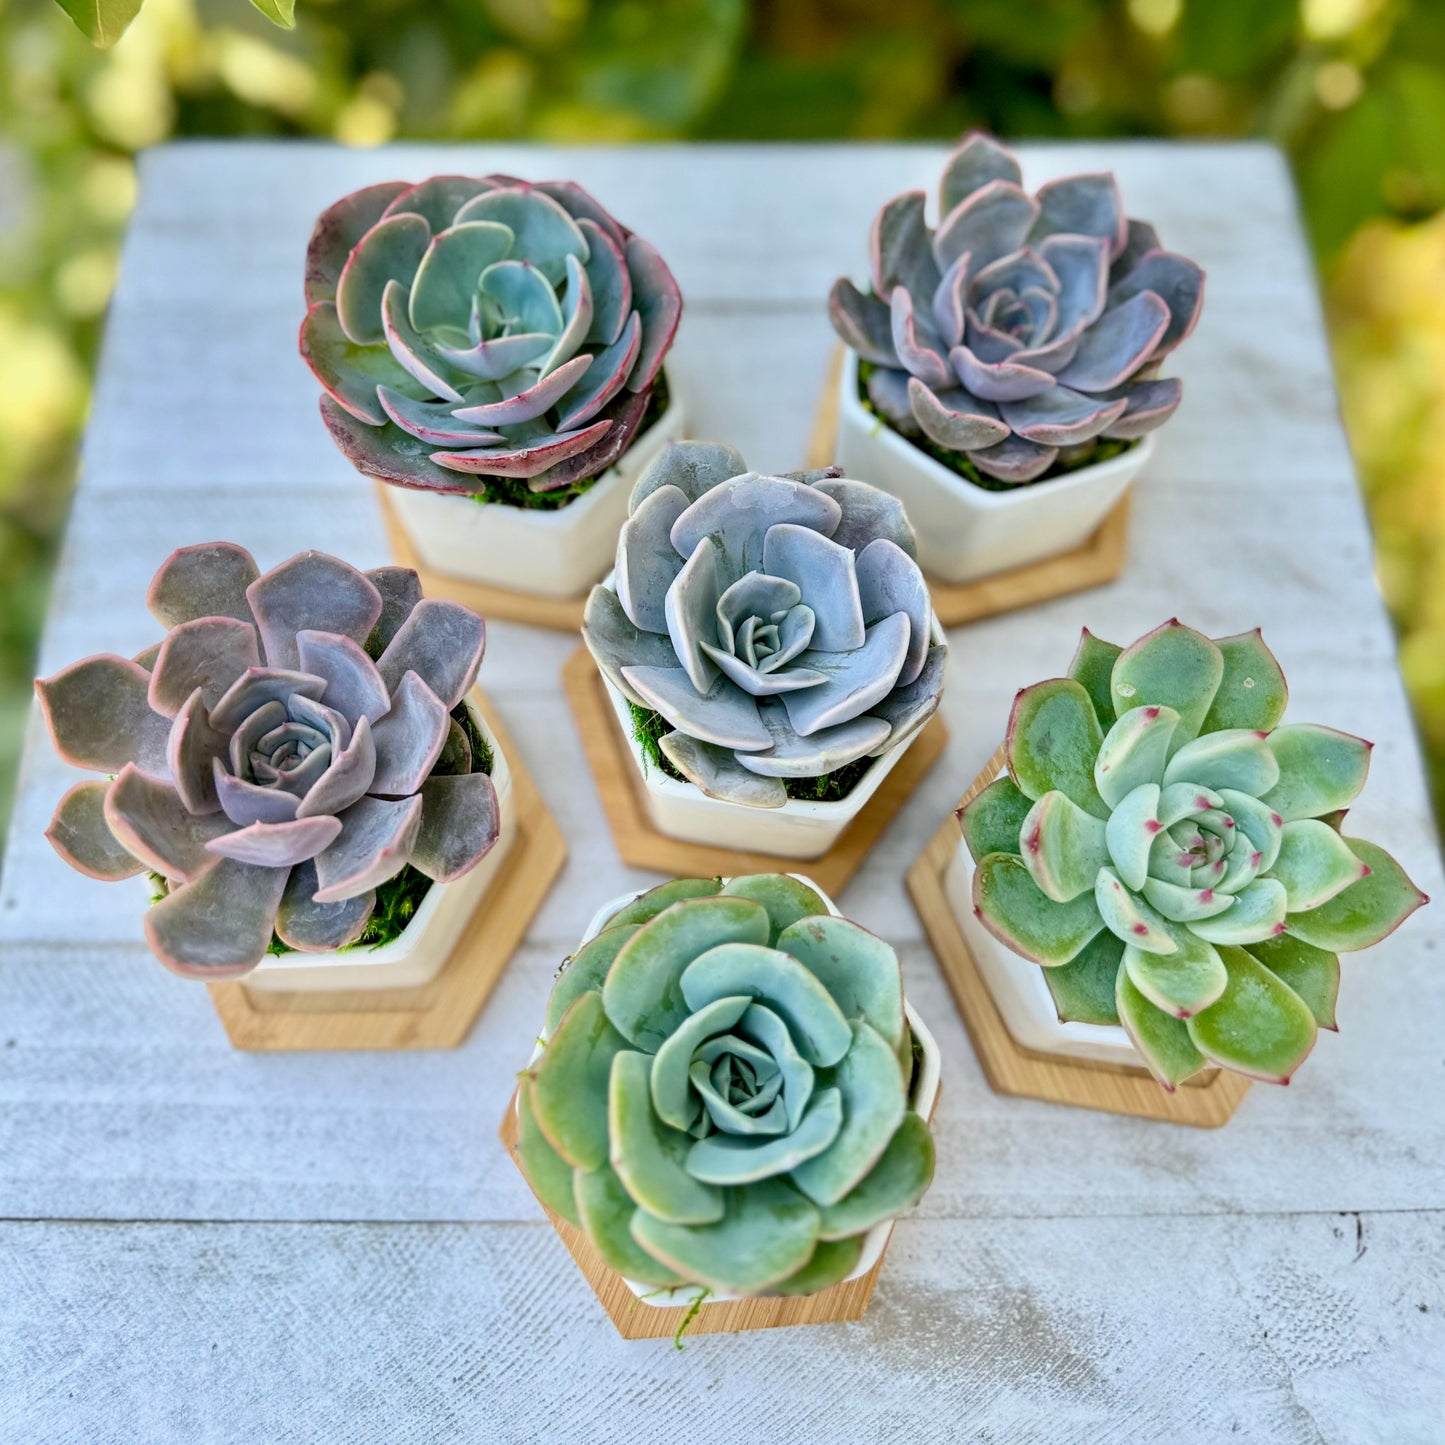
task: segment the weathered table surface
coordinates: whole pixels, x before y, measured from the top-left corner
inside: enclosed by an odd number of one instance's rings
[[[987,1089],[903,890],[902,872],[997,743],[1015,688],[1063,669],[1081,624],[1126,641],[1174,613],[1217,636],[1261,623],[1290,675],[1297,714],[1379,739],[1359,829],[1390,842],[1427,892],[1441,882],[1421,771],[1334,393],[1315,286],[1282,159],[1265,147],[1027,146],[1029,180],[1105,165],[1118,170],[1129,205],[1211,273],[1202,324],[1177,359],[1187,396],[1138,492],[1128,572],[1116,586],[956,631],[946,706],[952,747],[841,900],[853,915],[900,945],[910,997],[936,1030],[945,1062],[937,1184],[897,1235],[871,1311],[862,1323],[671,1345],[620,1343],[497,1144],[494,1131],[556,966],[601,898],[652,881],[618,864],[559,689],[572,638],[496,623],[482,677],[572,842],[571,862],[466,1046],[446,1055],[254,1056],[232,1052],[203,990],[164,973],[139,942],[143,889],[96,885],[66,870],[40,835],[67,777],[33,727],[0,897],[0,1435],[8,1440],[545,1440],[1438,1441],[1445,1437],[1445,1055],[1436,921],[1428,912],[1344,974],[1341,1020],[1289,1089],[1255,1087],[1228,1128],[1207,1134],[993,1096]],[[673,362],[699,436],[730,439],[762,470],[799,465],[830,346],[823,300],[836,273],[861,270],[868,223],[883,198],[935,176],[939,146],[535,150],[504,145],[355,152],[316,146],[190,144],[147,156],[41,663],[46,672],[93,650],[139,651],[157,631],[141,604],[147,578],[172,546],[224,536],[248,545],[264,566],[311,546],[372,566],[386,559],[374,497],[330,444],[296,348],[302,251],[312,216],[345,189],[453,169],[576,176],[661,248],[689,299]]]

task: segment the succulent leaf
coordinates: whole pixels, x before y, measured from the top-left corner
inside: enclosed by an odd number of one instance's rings
[[[1247,951],[1280,979],[1305,1002],[1320,1028],[1336,1029],[1336,1008],[1340,979],[1340,966],[1337,954],[1317,948],[1290,934],[1281,934],[1249,945]]]
[[[1224,992],[1228,977],[1218,951],[1211,944],[1182,929],[1176,936],[1178,950],[1168,955],[1142,950],[1130,944],[1124,946],[1122,961],[1131,983],[1155,1007],[1182,1019],[1190,1017],[1211,1004]]]
[[[1218,1000],[1186,1022],[1190,1038],[1206,1059],[1223,1067],[1270,1082],[1286,1083],[1312,1048],[1316,1035],[1316,1020],[1307,1005],[1286,983],[1242,948],[1224,947],[1218,952],[1227,974],[1227,985]]]
[[[1011,854],[990,854],[979,860],[974,876],[973,897],[975,912],[986,928],[1014,951],[1035,962],[1048,966],[1071,962],[1105,925],[1093,895],[1085,895],[1063,904],[1054,902],[1036,885],[1021,857]]]
[[[98,780],[88,780],[73,785],[60,800],[45,835],[58,855],[78,871],[104,881],[116,881],[145,871],[146,864],[132,854],[112,832],[104,816],[105,799],[112,784]]]
[[[800,961],[810,973],[820,981],[847,1020],[865,1019],[895,1050],[901,1047],[908,1029],[902,1008],[902,983],[896,953],[884,940],[846,919],[829,916],[821,908],[788,924],[779,934],[775,946]]]
[[[1269,736],[1269,746],[1280,768],[1278,783],[1261,798],[1286,821],[1318,817],[1349,805],[1363,788],[1368,771],[1372,745],[1357,737],[1313,724],[1294,724],[1276,728]]]
[[[649,921],[674,903],[696,898],[715,896],[722,890],[722,880],[716,877],[708,879],[683,878],[671,880],[643,893],[608,919],[608,928],[632,924],[640,925]]]
[[[152,710],[149,701],[150,674],[136,662],[106,653],[74,663],[48,679],[37,679],[35,687],[41,710],[59,757],[72,766],[113,774],[133,762],[147,772],[163,776],[167,770],[167,739],[170,720]]]
[[[1135,986],[1127,970],[1121,967],[1116,978],[1116,1010],[1118,1018],[1147,1067],[1164,1086],[1171,1090],[1206,1066],[1208,1061],[1194,1042],[1188,1024],[1169,1013],[1154,1006]]]
[[[1248,632],[1215,641],[1224,662],[1223,675],[1201,730],[1208,732],[1239,728],[1273,730],[1279,726],[1288,702],[1288,690],[1280,664],[1265,644],[1258,628]]]
[[[1344,841],[1370,872],[1323,904],[1306,912],[1288,914],[1287,931],[1293,936],[1315,947],[1335,952],[1349,952],[1371,947],[1394,931],[1409,915],[1429,900],[1410,879],[1398,862],[1385,849],[1365,840],[1347,837]]]
[[[1176,749],[1198,735],[1224,675],[1224,662],[1218,647],[1209,639],[1175,620],[1168,622],[1124,650],[1116,660],[1111,677],[1111,702],[1118,715],[1136,708],[1156,705],[1173,709],[1179,716],[1172,744]]]
[[[608,1201],[605,1182],[590,1183],[584,1190],[582,1180],[596,1180],[597,1175],[609,1171],[606,1165],[593,1173],[575,1171],[571,1163],[553,1148],[537,1121],[531,1099],[531,1079],[523,1078],[519,1083],[517,1093],[518,1133],[517,1150],[521,1166],[529,1183],[545,1206],[573,1224],[582,1227],[582,1198],[587,1198],[597,1212],[606,1214]],[[627,1213],[629,1217],[632,1207],[629,1200]]]
[[[1116,984],[1125,945],[1110,932],[1104,929],[1068,963],[1047,968],[1043,974],[1060,1020],[1103,1025],[1117,1024],[1119,1020],[1116,1001]]]
[[[768,913],[771,932],[768,945],[790,951],[779,939],[783,932],[803,919],[817,919],[826,915],[826,905],[818,893],[799,880],[788,875],[774,874],[755,874],[732,878],[721,889],[722,895],[747,898],[762,905]]]
[[[786,1181],[773,1177],[746,1188],[726,1191],[725,1214],[715,1222],[698,1225],[672,1224],[642,1209],[633,1217],[632,1236],[647,1252],[689,1280],[717,1289],[731,1289],[746,1294],[760,1293],[798,1273],[810,1260],[818,1243],[819,1213],[813,1204]]]
[[[685,1283],[684,1277],[659,1261],[638,1245],[631,1232],[631,1225],[637,1206],[616,1172],[609,1164],[594,1171],[568,1171],[568,1182],[574,1185],[575,1197],[572,1221],[584,1230],[605,1264],[621,1273],[625,1278],[658,1287],[669,1287]]]
[[[681,991],[682,974],[695,958],[711,949],[729,943],[765,945],[772,930],[767,910],[747,898],[702,897],[678,902],[658,914],[621,948],[602,988],[608,1016],[632,1045],[655,1052],[691,1010]]]
[[[1082,685],[1093,703],[1101,728],[1110,729],[1118,717],[1112,697],[1111,684],[1113,668],[1123,649],[1114,644],[1099,639],[1086,628],[1082,632],[1080,643],[1068,671],[1068,676]]]
[[[276,916],[287,877],[285,870],[258,867],[224,858],[199,876],[174,888],[150,908],[143,923],[151,951],[167,968],[185,977],[212,979],[235,977],[251,971],[265,954],[272,937]]]
[[[972,800],[959,810],[958,817],[964,841],[975,863],[991,852],[1016,853],[1022,848],[1020,840],[1023,823],[1033,805],[1032,801],[1007,773],[1000,775]]]
[[[566,960],[549,996],[546,1011],[545,1031],[550,1035],[555,1032],[563,1016],[572,1003],[586,991],[600,991],[608,971],[622,945],[636,932],[640,924],[609,922],[608,926],[582,946],[575,955]]]
[[[609,1022],[600,993],[585,991],[570,1006],[529,1074],[532,1107],[539,1126],[554,1149],[576,1169],[598,1169],[608,1161],[608,1090],[614,1059],[626,1049],[626,1041]]]
[[[1035,801],[1054,789],[1094,816],[1107,819],[1109,812],[1094,783],[1093,764],[1103,739],[1093,705],[1082,685],[1069,679],[1055,679],[1021,690],[1014,702],[1005,742],[1008,770],[1022,791]]]
[[[1106,837],[1106,824],[1083,810],[1058,791],[1049,791],[1037,801],[1024,820],[1019,836],[1022,859],[1035,883],[1052,901],[1064,903],[1093,890],[1099,870],[1111,861],[1111,849]]]
[[[1300,819],[1283,824],[1279,854],[1268,874],[1284,886],[1289,912],[1304,912],[1318,907],[1369,874],[1370,870],[1354,853],[1335,829],[1316,819]]]
[[[203,617],[227,617],[246,622],[253,622],[246,591],[260,573],[250,553],[235,544],[220,542],[179,548],[158,569],[148,589],[146,603],[153,616],[169,629]]]

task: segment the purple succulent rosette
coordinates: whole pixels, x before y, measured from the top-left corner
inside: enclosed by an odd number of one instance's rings
[[[657,249],[623,225],[573,181],[530,182],[495,174],[482,178],[436,176],[416,185],[398,182],[367,187],[342,198],[318,217],[307,254],[300,352],[325,390],[321,410],[336,443],[360,471],[396,485],[448,493],[478,493],[494,478],[521,478],[537,494],[574,486],[601,474],[624,454],[642,425],[681,315],[682,295]]]
[[[615,587],[594,587],[584,611],[583,637],[602,672],[628,701],[658,713],[674,730],[658,740],[667,762],[706,795],[752,807],[781,808],[788,799],[784,780],[825,776],[865,757],[878,757],[910,739],[938,708],[948,647],[933,637],[930,592],[916,561],[914,535],[898,499],[828,469],[775,477],[748,472],[741,456],[729,446],[684,441],[670,445],[636,483],[618,545]]]
[[[410,864],[434,882],[452,882],[477,864],[499,836],[498,802],[490,775],[474,770],[469,736],[452,715],[475,681],[485,645],[485,623],[456,603],[423,599],[416,573],[395,566],[363,572],[318,551],[303,552],[262,575],[248,551],[227,542],[178,549],[157,571],[146,597],[150,611],[168,630],[162,642],[133,659],[102,653],[35,684],[58,754],[70,764],[113,776],[76,784],[62,798],[46,836],[63,859],[89,876],[112,881],[149,871],[165,879],[166,893],[146,915],[146,937],[160,961],[181,975],[214,979],[244,974],[261,962],[276,935],[289,949],[325,953],[358,940],[372,915],[378,888]]]
[[[871,295],[840,277],[830,295],[830,317],[837,333],[872,369],[866,384],[870,404],[898,432],[965,455],[986,476],[1012,485],[1035,480],[1097,438],[1133,440],[1161,425],[1180,404],[1181,381],[1158,376],[1160,364],[1193,330],[1202,304],[1204,273],[1193,261],[1163,249],[1152,225],[1127,217],[1113,173],[1083,174],[1052,181],[1030,196],[1015,156],[987,134],[973,133],[949,156],[940,181],[938,226],[927,225],[925,192],[907,191],[887,203],[876,217],[871,238]]]

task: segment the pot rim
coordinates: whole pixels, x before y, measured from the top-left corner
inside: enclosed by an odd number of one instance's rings
[[[620,726],[624,741],[644,786],[662,796],[708,804],[727,809],[744,808],[750,814],[797,817],[831,824],[840,818],[857,812],[873,796],[904,751],[917,739],[926,723],[873,758],[872,764],[844,797],[830,801],[788,798],[779,808],[758,808],[713,797],[692,782],[672,778],[648,763],[633,732],[627,699],[599,667],[598,672]],[[948,646],[947,636],[935,612],[931,612],[931,645]],[[615,594],[615,569],[599,584]]]
[[[849,425],[871,436],[905,463],[921,469],[951,492],[959,502],[984,511],[1017,510],[1040,498],[1048,502],[1069,491],[1080,490],[1114,472],[1140,472],[1154,453],[1156,432],[1148,432],[1117,456],[1081,467],[1067,473],[999,491],[985,488],[943,465],[882,419],[864,409],[858,395],[858,354],[845,345],[845,363],[839,370],[839,426]]]

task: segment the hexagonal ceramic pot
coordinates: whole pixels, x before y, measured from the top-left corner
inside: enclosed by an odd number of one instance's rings
[[[858,357],[849,349],[840,370],[836,459],[846,475],[875,484],[901,498],[917,536],[919,562],[929,577],[948,584],[964,583],[1074,550],[1092,535],[1154,453],[1152,433],[1114,458],[1044,481],[1001,491],[985,490],[942,465],[866,409],[858,397]]]
[[[656,831],[681,841],[766,854],[779,858],[800,861],[815,860],[828,853],[869,801],[918,736],[918,731],[881,755],[847,795],[835,801],[790,799],[780,808],[751,807],[706,795],[695,784],[671,778],[650,764],[637,741],[628,702],[606,677],[602,678],[640,788],[647,815]],[[936,616],[933,621],[934,642],[946,640]]]
[[[941,1084],[941,1055],[932,1034],[905,998],[905,1011],[909,1026],[922,1051],[921,1064],[916,1068],[908,1107],[926,1120],[931,1119]],[[672,1308],[693,1304],[701,1293],[711,1305],[737,1301],[741,1297],[727,1290],[702,1291],[694,1284],[665,1290],[619,1276],[641,1307]],[[890,1219],[869,1229],[859,1261],[840,1284],[860,1279],[877,1267],[889,1242],[895,1221]],[[646,890],[636,890],[613,899],[595,913],[573,954],[601,931],[607,921]],[[835,917],[843,916],[831,899],[806,874],[789,874],[822,897],[830,914]],[[546,1042],[545,1032],[539,1039],[528,1066],[538,1058]]]
[[[450,957],[468,922],[498,876],[517,835],[509,763],[472,697],[466,703],[472,719],[493,752],[492,774],[501,817],[501,829],[496,843],[477,866],[452,884],[432,883],[412,920],[395,940],[378,947],[351,947],[327,953],[286,952],[268,956],[244,980],[247,990],[296,993],[419,987],[432,981]]]
[[[543,511],[475,501],[468,497],[393,486],[387,496],[423,567],[458,579],[551,598],[577,598],[611,568],[632,487],[642,471],[669,442],[682,438],[685,416],[677,388],[671,387],[667,409],[584,494],[558,510]]]

